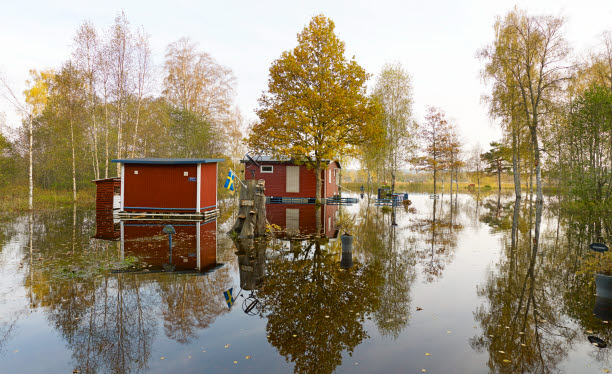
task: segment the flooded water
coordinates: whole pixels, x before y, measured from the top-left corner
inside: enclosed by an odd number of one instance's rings
[[[268,204],[268,219],[275,230],[275,239],[235,242],[225,234],[233,221],[191,222],[114,221],[91,210],[63,209],[50,213],[20,216],[0,224],[0,373],[369,373],[521,373],[600,373],[612,368],[609,350],[590,343],[589,335],[612,345],[612,305],[596,296],[591,276],[577,276],[581,260],[588,251],[589,231],[575,217],[561,217],[554,198],[547,199],[539,228],[539,242],[535,242],[536,209],[525,199],[518,204],[509,197],[492,195],[482,199],[465,193],[434,200],[428,194],[410,194],[411,207],[381,208],[366,197],[353,206],[325,206],[320,213],[326,238],[308,239],[315,229],[315,206]],[[353,251],[343,253],[336,222],[339,212],[354,214]],[[164,227],[173,225],[172,252]],[[230,309],[224,293],[231,289],[234,302]]]

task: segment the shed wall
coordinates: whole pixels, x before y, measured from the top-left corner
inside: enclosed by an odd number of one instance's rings
[[[188,179],[197,177],[197,168],[195,164],[175,165],[125,164],[124,183],[124,211],[196,211],[196,203],[197,183]],[[189,173],[186,177],[183,172]],[[133,173],[138,170],[138,174]]]
[[[248,164],[245,169],[245,180],[254,180],[264,179],[266,183],[266,188],[265,195],[271,197],[291,197],[312,198],[316,197],[316,175],[314,171],[307,168],[306,165],[300,165],[299,181],[300,189],[298,193],[286,192],[287,174],[287,166],[295,166],[294,164],[288,163],[270,163],[260,162],[260,165],[269,165],[273,166],[273,173],[261,173],[260,168],[252,164]],[[325,187],[323,183],[321,196],[325,198]],[[322,173],[322,177],[325,178],[325,169]],[[253,170],[255,175],[253,176],[250,170]]]

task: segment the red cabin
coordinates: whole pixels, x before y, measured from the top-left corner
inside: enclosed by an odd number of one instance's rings
[[[217,195],[217,164],[225,159],[208,159],[146,158],[135,158],[133,159],[120,159],[111,161],[121,164],[120,212],[135,212],[198,213],[216,209]]]
[[[260,166],[255,165],[249,160],[241,160],[245,165],[245,172],[244,179],[249,180],[253,179],[258,180],[262,179],[265,180],[266,192],[266,196],[272,198],[303,198],[314,199],[316,196],[316,175],[314,170],[308,169],[306,165],[298,165],[292,160],[282,160],[266,156],[261,156],[255,160]],[[340,175],[341,167],[339,161],[324,160],[325,166],[322,172],[321,198],[327,198],[339,195]]]

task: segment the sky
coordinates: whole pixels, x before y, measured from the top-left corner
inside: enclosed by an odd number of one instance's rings
[[[254,112],[258,99],[267,86],[268,72],[271,63],[285,51],[295,48],[297,33],[301,32],[312,16],[322,13],[335,22],[337,35],[345,42],[347,58],[352,57],[373,76],[367,85],[373,87],[377,74],[386,62],[400,62],[412,77],[415,119],[421,122],[427,105],[442,108],[456,124],[467,149],[478,142],[485,148],[490,141],[500,139],[500,129],[488,116],[487,109],[481,98],[488,88],[479,76],[484,63],[476,57],[477,51],[492,42],[494,20],[516,6],[535,14],[547,14],[566,17],[565,34],[577,58],[600,47],[602,31],[612,30],[612,1],[534,1],[452,1],[358,1],[267,1],[198,1],[178,0],[158,2],[152,1],[105,0],[89,3],[85,1],[5,1],[0,10],[0,73],[18,93],[22,93],[30,69],[58,68],[70,56],[74,35],[82,21],[91,20],[100,31],[111,26],[117,13],[123,11],[133,27],[142,27],[149,34],[154,62],[162,66],[166,45],[186,35],[220,63],[232,69],[236,77],[236,102],[247,122],[256,119]],[[16,127],[20,116],[0,95],[0,111],[5,113],[8,127]],[[161,78],[161,68],[156,76]]]

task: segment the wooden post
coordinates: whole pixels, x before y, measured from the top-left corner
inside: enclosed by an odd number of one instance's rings
[[[245,181],[246,187],[242,186],[240,190],[239,208],[238,217],[233,227],[228,234],[236,233],[240,239],[257,237],[265,235],[266,225],[265,188],[265,182],[262,180],[258,181],[252,180]]]

